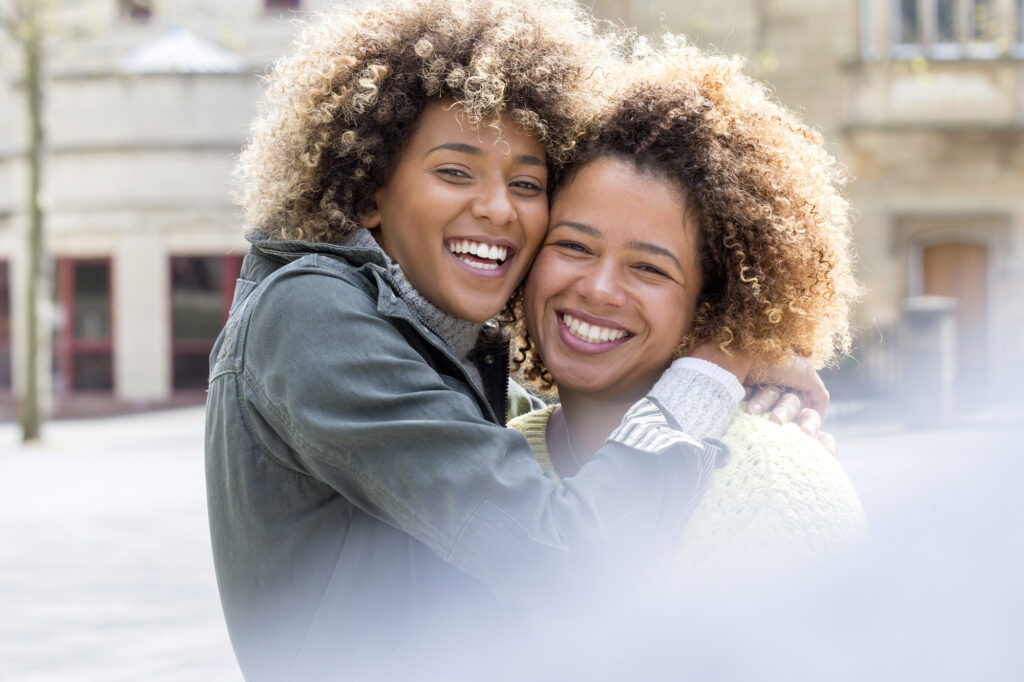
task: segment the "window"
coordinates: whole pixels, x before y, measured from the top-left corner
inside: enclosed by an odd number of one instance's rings
[[[1018,58],[1024,58],[1024,0],[1014,0],[1015,20],[1013,23],[1013,33],[1012,40],[1011,55]]]
[[[921,43],[921,33],[917,0],[896,0],[894,23],[894,43],[898,46],[914,47]]]
[[[970,27],[969,38],[975,42],[991,43],[997,40],[999,32],[996,9],[994,0],[973,0],[968,3],[969,9],[968,19]]]
[[[153,0],[118,0],[120,17],[133,21],[140,22],[148,21],[151,17],[152,11]]]
[[[78,259],[64,258],[57,261],[57,303],[59,315],[55,347],[56,389],[67,392],[92,391],[112,391],[114,386],[113,357],[111,259]]]
[[[176,390],[206,389],[209,370],[209,356],[216,338],[226,320],[241,262],[239,257],[197,256],[171,257],[172,386]]]
[[[10,287],[10,269],[8,263],[0,261],[0,391],[11,389],[12,381],[11,334],[12,336]]]
[[[1001,0],[889,0],[891,13],[891,52],[895,58],[913,58],[922,56],[934,59],[960,59],[964,58],[987,59],[996,57],[1011,42],[1021,43],[1024,26],[1024,0],[1005,2]],[[871,20],[872,12],[862,11],[862,22]],[[1011,53],[1018,57],[1024,49],[1015,48]],[[870,5],[881,0],[862,0],[862,4]],[[869,33],[874,27],[867,26],[863,33]],[[1013,17],[1006,17],[1005,12],[1010,12]],[[872,56],[865,52],[865,58]]]
[[[267,10],[294,10],[299,8],[300,4],[299,0],[265,0],[264,4]]]
[[[956,11],[956,0],[937,0],[936,4],[934,41],[938,44],[948,44],[957,42]]]

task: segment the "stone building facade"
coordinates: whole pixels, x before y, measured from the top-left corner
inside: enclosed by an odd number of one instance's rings
[[[1014,346],[1024,330],[1024,0],[594,0],[596,12],[651,34],[664,29],[688,34],[697,45],[746,55],[751,72],[768,81],[781,99],[821,130],[855,179],[848,190],[858,214],[856,233],[860,275],[871,294],[857,310],[859,376],[880,383],[898,381],[893,359],[909,297],[943,295],[955,304],[957,386],[974,391],[1010,390],[1024,374],[1024,362]],[[85,27],[53,40],[47,65],[44,200],[47,210],[46,243],[56,280],[49,314],[54,406],[101,395],[120,405],[165,403],[179,396],[201,396],[208,350],[228,306],[233,276],[245,251],[237,212],[228,199],[230,170],[258,98],[258,74],[287,47],[293,29],[283,16],[332,4],[324,0],[84,0],[66,19]],[[18,382],[9,357],[19,351],[13,330],[23,314],[19,275],[25,256],[24,92],[17,53],[8,38],[0,39],[0,396]]]
[[[855,314],[858,331],[856,358],[849,363],[863,381],[886,387],[905,380],[908,353],[906,319],[922,296],[945,296],[955,312],[948,377],[959,396],[1014,394],[1024,374],[1024,356],[1017,348],[1024,335],[1024,0],[690,0],[684,4],[665,0],[609,1],[596,3],[600,11],[619,15],[648,34],[664,29],[688,34],[695,43],[747,56],[750,71],[769,82],[780,99],[823,132],[854,179],[848,193],[857,212],[855,240],[859,255],[859,274],[870,292]]]
[[[258,75],[285,49],[293,33],[290,11],[317,8],[327,3],[291,0],[156,0],[150,1],[86,0],[49,18],[44,90],[45,158],[42,185],[46,213],[45,245],[53,278],[52,305],[44,306],[45,344],[52,348],[50,370],[44,372],[55,412],[95,405],[119,408],[202,398],[211,344],[225,316],[240,261],[246,250],[237,211],[229,199],[231,166],[242,144],[259,95]],[[10,413],[10,395],[19,387],[17,322],[25,316],[22,277],[26,251],[26,169],[23,156],[28,127],[20,55],[10,39],[0,35],[0,397]]]

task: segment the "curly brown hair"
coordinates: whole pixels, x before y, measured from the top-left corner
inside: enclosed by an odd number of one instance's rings
[[[240,190],[234,198],[244,209],[246,232],[269,238],[330,242],[359,224],[359,219],[372,205],[374,190],[385,184],[418,118],[429,102],[444,98],[462,106],[472,124],[498,127],[501,114],[541,140],[553,169],[565,160],[585,125],[603,105],[596,76],[610,72],[604,66],[628,40],[626,33],[607,30],[573,0],[399,0],[361,9],[342,8],[303,28],[292,55],[281,60],[266,80],[265,97],[235,171]]]
[[[625,72],[617,100],[577,145],[575,158],[558,183],[564,187],[581,167],[601,157],[628,159],[639,170],[680,186],[697,213],[703,283],[691,330],[677,351],[683,356],[698,343],[711,341],[725,350],[749,352],[759,363],[779,364],[791,353],[810,357],[819,368],[850,348],[849,312],[862,290],[853,274],[850,238],[851,210],[840,191],[847,178],[823,145],[822,137],[773,99],[764,85],[742,73],[742,59],[703,52],[679,38],[667,37],[665,48],[637,58]],[[521,321],[516,328],[519,375],[544,391],[554,383]],[[516,306],[522,321],[521,299]]]

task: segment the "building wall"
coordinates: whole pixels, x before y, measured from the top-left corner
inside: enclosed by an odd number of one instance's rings
[[[1024,330],[1024,43],[1019,1],[996,0],[992,45],[978,45],[966,33],[970,22],[968,0],[958,3],[959,44],[936,48],[930,40],[934,2],[919,0],[923,31],[918,46],[893,47],[894,1],[881,0],[736,0],[732,2],[651,0],[634,3],[633,17],[643,32],[656,32],[662,27],[689,35],[696,44],[746,56],[749,71],[770,83],[780,100],[822,131],[853,179],[847,190],[857,215],[854,237],[859,259],[859,275],[871,292],[856,312],[858,371],[892,372],[893,361],[880,362],[872,355],[898,353],[906,297],[921,293],[922,249],[931,244],[950,241],[985,244],[989,257],[985,285],[990,303],[987,318],[988,388],[1011,393],[1024,375],[1024,361],[1015,347]],[[597,11],[614,10],[615,3],[598,3]]]
[[[44,110],[46,145],[42,200],[46,210],[45,243],[51,269],[58,258],[111,258],[115,399],[123,403],[160,403],[172,395],[170,282],[170,257],[184,255],[221,256],[245,254],[238,210],[229,200],[231,167],[242,144],[259,95],[258,76],[285,50],[295,28],[284,13],[265,10],[263,0],[226,0],[216,3],[187,0],[158,2],[149,21],[136,22],[119,15],[116,1],[89,0],[56,17],[47,51]],[[28,134],[19,52],[6,36],[0,36],[0,260],[9,261],[14,327],[25,315],[22,284],[25,258],[27,172],[22,156]],[[130,74],[121,69],[125,57],[173,26],[184,27],[202,39],[218,44],[242,56],[243,66],[238,73]],[[61,311],[47,305],[41,312],[50,329],[61,326]],[[329,3],[304,1],[304,9],[319,9]],[[23,350],[16,333],[13,342],[15,357]],[[43,369],[44,386],[49,384],[50,371]]]
[[[998,0],[1000,40],[988,53],[965,39],[952,55],[931,48],[925,31],[921,46],[893,46],[893,4],[886,0],[594,0],[595,12],[650,34],[668,30],[687,34],[698,45],[746,56],[750,72],[768,81],[781,100],[822,131],[854,179],[848,192],[858,215],[855,231],[860,276],[871,292],[856,314],[864,369],[875,366],[870,353],[891,350],[906,298],[920,292],[923,248],[945,240],[981,243],[988,249],[987,348],[992,385],[1010,385],[1024,373],[1014,342],[1024,334],[1024,46],[1011,16],[1020,2]],[[165,0],[147,23],[119,17],[115,0],[85,0],[63,20],[81,30],[52,42],[47,67],[45,111],[47,146],[44,188],[47,250],[54,257],[110,256],[114,278],[116,398],[129,402],[160,402],[171,396],[169,262],[175,255],[238,255],[244,252],[237,211],[228,198],[230,170],[258,98],[258,74],[286,49],[294,28],[258,0]],[[26,127],[18,54],[9,40],[0,39],[0,259],[10,262],[15,323],[24,315],[20,285],[24,256],[26,174],[22,158]],[[119,72],[121,59],[174,24],[241,55],[244,65],[240,73],[132,75]],[[303,9],[320,9],[332,3],[304,0]]]

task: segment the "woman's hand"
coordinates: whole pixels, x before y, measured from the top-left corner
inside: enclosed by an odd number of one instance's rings
[[[809,359],[798,356],[791,356],[787,363],[779,367],[758,367],[749,373],[747,382],[748,412],[752,414],[767,414],[772,421],[783,424],[793,421],[807,434],[818,439],[834,455],[836,447],[834,438],[829,434],[820,431],[829,400],[829,392]]]

